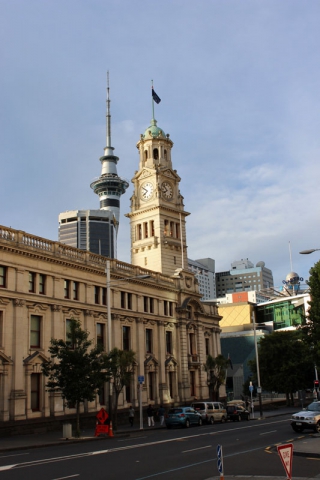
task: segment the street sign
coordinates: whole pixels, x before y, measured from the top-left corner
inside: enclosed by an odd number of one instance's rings
[[[254,388],[251,384],[249,387],[249,391],[252,392]]]
[[[138,381],[140,384],[144,383],[144,379],[145,380],[144,376],[138,376]]]
[[[284,444],[286,445],[281,445],[277,446],[278,453],[279,455],[285,470],[288,479],[292,480],[292,468],[293,448],[293,444]]]
[[[222,447],[221,445],[217,445],[217,464],[218,470],[220,474],[220,477],[223,478],[223,462]]]

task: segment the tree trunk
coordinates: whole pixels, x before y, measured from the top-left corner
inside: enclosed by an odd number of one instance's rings
[[[76,430],[75,435],[78,439],[81,435],[80,426],[80,404],[78,401],[76,404]]]

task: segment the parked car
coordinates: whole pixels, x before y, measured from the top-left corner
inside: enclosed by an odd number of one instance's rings
[[[223,423],[226,421],[227,417],[226,409],[222,403],[218,402],[193,402],[191,405],[197,412],[201,414],[203,422],[212,424],[215,422],[219,422]]]
[[[227,412],[227,419],[230,420],[234,421],[249,420],[250,418],[250,412],[242,405],[234,403],[230,404],[227,404],[226,410]]]
[[[320,433],[320,401],[314,401],[306,408],[299,412],[292,415],[291,422],[292,429],[296,432],[300,433],[305,429],[312,429],[316,432]]]
[[[177,407],[169,409],[169,410],[165,417],[165,423],[167,428],[170,428],[174,426],[182,426],[187,428],[193,424],[201,426],[203,422],[201,415],[197,412],[191,407]]]

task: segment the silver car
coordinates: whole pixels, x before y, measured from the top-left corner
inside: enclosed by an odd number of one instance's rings
[[[292,415],[291,422],[292,429],[296,432],[300,433],[305,429],[312,429],[316,432],[320,433],[320,401],[315,401],[310,404],[307,408],[297,413]]]

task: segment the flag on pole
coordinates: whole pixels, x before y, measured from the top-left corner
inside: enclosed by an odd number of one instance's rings
[[[160,98],[156,93],[153,88],[152,86],[152,97],[154,101],[158,104],[162,101],[161,100]]]

